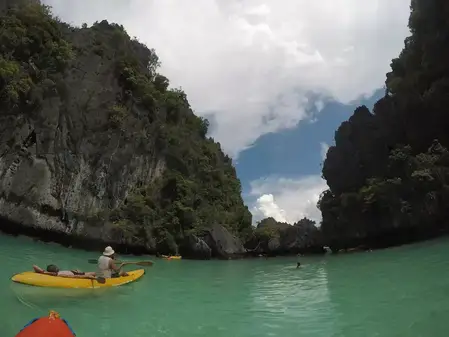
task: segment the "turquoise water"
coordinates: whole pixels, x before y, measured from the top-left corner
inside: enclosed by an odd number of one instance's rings
[[[435,337],[448,335],[449,296],[448,239],[380,251],[345,255],[302,258],[303,267],[297,270],[294,259],[264,259],[233,261],[170,261],[156,260],[155,266],[147,269],[147,273],[141,281],[118,288],[97,290],[66,290],[32,287],[12,283],[9,278],[12,274],[30,269],[32,264],[44,265],[54,262],[62,267],[88,270],[92,268],[86,260],[97,257],[92,253],[64,248],[58,245],[35,242],[30,239],[0,236],[0,259],[2,263],[0,314],[0,330],[3,336],[14,336],[30,319],[47,314],[51,308],[67,319],[79,337],[125,336],[142,337],[178,336],[248,337],[252,336],[363,337],[386,336]]]

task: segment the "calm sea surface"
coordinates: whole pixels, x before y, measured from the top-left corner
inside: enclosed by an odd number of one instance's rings
[[[98,257],[91,253],[64,248],[58,245],[41,243],[25,238],[16,238],[0,235],[0,260],[3,266],[0,281],[0,330],[3,336],[13,336],[31,319],[48,313],[50,309],[58,311],[71,325],[79,337],[122,337],[126,336],[141,337],[179,336],[186,337],[256,337],[275,336],[290,337],[327,337],[331,336],[352,337],[419,337],[449,337],[449,240],[445,239],[379,251],[344,255],[301,258],[302,268],[295,269],[295,258],[264,259],[233,261],[171,261],[155,260],[155,266],[149,269],[141,281],[112,289],[88,290],[65,290],[33,287],[11,283],[10,278],[14,273],[30,270],[33,263],[44,267],[50,263],[58,264],[61,268],[89,270],[95,267],[87,263],[88,259]]]

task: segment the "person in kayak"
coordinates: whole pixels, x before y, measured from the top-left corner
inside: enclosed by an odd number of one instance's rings
[[[41,268],[33,264],[33,268],[36,273],[39,273],[48,275],[65,277],[78,278],[95,278],[96,275],[95,272],[83,272],[76,270],[70,270],[72,271],[64,270],[62,271],[55,265],[52,264],[47,266],[46,271]]]
[[[117,266],[115,261],[115,251],[109,246],[105,248],[105,249],[102,255],[99,257],[97,266],[98,270],[96,274],[98,277],[109,278],[114,278],[122,276],[127,276],[128,274],[121,270],[123,263]]]

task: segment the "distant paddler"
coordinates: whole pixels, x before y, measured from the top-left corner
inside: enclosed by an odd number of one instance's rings
[[[298,260],[297,263],[296,269],[300,268],[301,264]],[[303,256],[301,253],[298,253],[297,256],[298,259]]]

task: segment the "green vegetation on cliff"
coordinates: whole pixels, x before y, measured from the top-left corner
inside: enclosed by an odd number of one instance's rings
[[[303,253],[323,253],[323,244],[321,232],[315,225],[315,222],[307,218],[302,219],[292,225],[284,222],[277,222],[273,217],[269,217],[258,222],[257,227],[248,241],[247,246],[252,254],[285,255]]]
[[[404,48],[399,57],[391,62],[391,71],[387,75],[385,96],[376,103],[372,112],[363,106],[356,109],[352,117],[341,125],[335,134],[335,145],[330,148],[323,166],[323,176],[327,181],[329,189],[323,193],[319,203],[323,218],[322,229],[326,239],[333,250],[361,245],[374,246],[385,246],[436,235],[448,229],[449,219],[448,203],[449,199],[449,119],[447,115],[449,84],[449,3],[442,0],[412,0],[409,24],[411,36],[406,38]]]
[[[168,88],[169,83],[167,78],[155,72],[158,65],[158,59],[153,50],[144,50],[142,45],[137,44],[147,56],[142,61],[137,53],[116,55],[116,74],[123,91],[122,99],[111,109],[111,119],[117,124],[126,125],[126,120],[131,117],[128,107],[134,105],[147,111],[146,122],[156,132],[155,149],[165,158],[166,168],[162,176],[151,185],[136,187],[133,194],[128,197],[125,204],[113,212],[112,219],[122,227],[130,230],[137,239],[149,220],[152,224],[152,230],[157,232],[156,236],[168,239],[167,244],[171,245],[170,241],[180,241],[186,233],[198,233],[216,223],[226,224],[233,233],[243,236],[251,229],[251,214],[241,199],[241,186],[230,158],[221,151],[220,145],[210,138],[206,137],[209,125],[207,120],[194,115],[190,107],[185,94],[180,90]],[[144,134],[140,140],[144,148],[148,139]],[[124,35],[125,43],[138,44]],[[107,26],[105,21],[98,26]],[[127,129],[123,128],[122,132],[126,135]],[[102,50],[103,55],[108,52]]]
[[[76,89],[67,81],[80,71],[81,63],[92,73],[100,73],[100,67],[109,67],[105,73],[117,86],[98,91],[116,98],[96,104],[96,111],[89,102],[102,99],[101,95],[89,91],[94,84],[101,89],[102,83],[90,83],[86,78],[82,89],[87,99],[86,104],[78,108],[84,113],[79,119],[88,126],[78,132],[72,131],[63,142],[71,151],[94,167],[101,156],[101,146],[117,138],[117,149],[124,149],[132,143],[133,155],[141,155],[162,160],[163,164],[152,174],[151,183],[141,181],[133,182],[124,198],[115,198],[113,187],[108,190],[111,207],[96,212],[76,215],[97,226],[106,223],[113,224],[115,236],[126,242],[173,252],[187,234],[199,234],[214,224],[223,224],[235,235],[245,239],[251,232],[251,214],[241,199],[241,186],[230,158],[221,151],[220,145],[207,136],[209,122],[194,114],[183,91],[169,88],[169,80],[157,72],[159,61],[155,52],[127,35],[123,27],[103,21],[89,27],[73,28],[52,17],[48,7],[34,4],[8,10],[0,16],[0,111],[0,116],[24,117],[36,124],[45,119],[43,104],[56,97],[63,112],[71,108],[67,106]],[[88,135],[93,145],[85,153],[81,145]],[[93,192],[99,189],[92,177],[86,184]],[[108,118],[102,121],[99,109],[107,112]],[[63,151],[54,145],[53,152]]]
[[[13,115],[23,111],[37,114],[43,99],[53,94],[57,84],[62,80],[62,73],[66,70],[74,55],[70,45],[64,38],[57,22],[49,16],[49,8],[37,5],[29,5],[24,10],[12,9],[0,18],[0,25],[2,29],[0,36],[0,105],[1,113]]]

